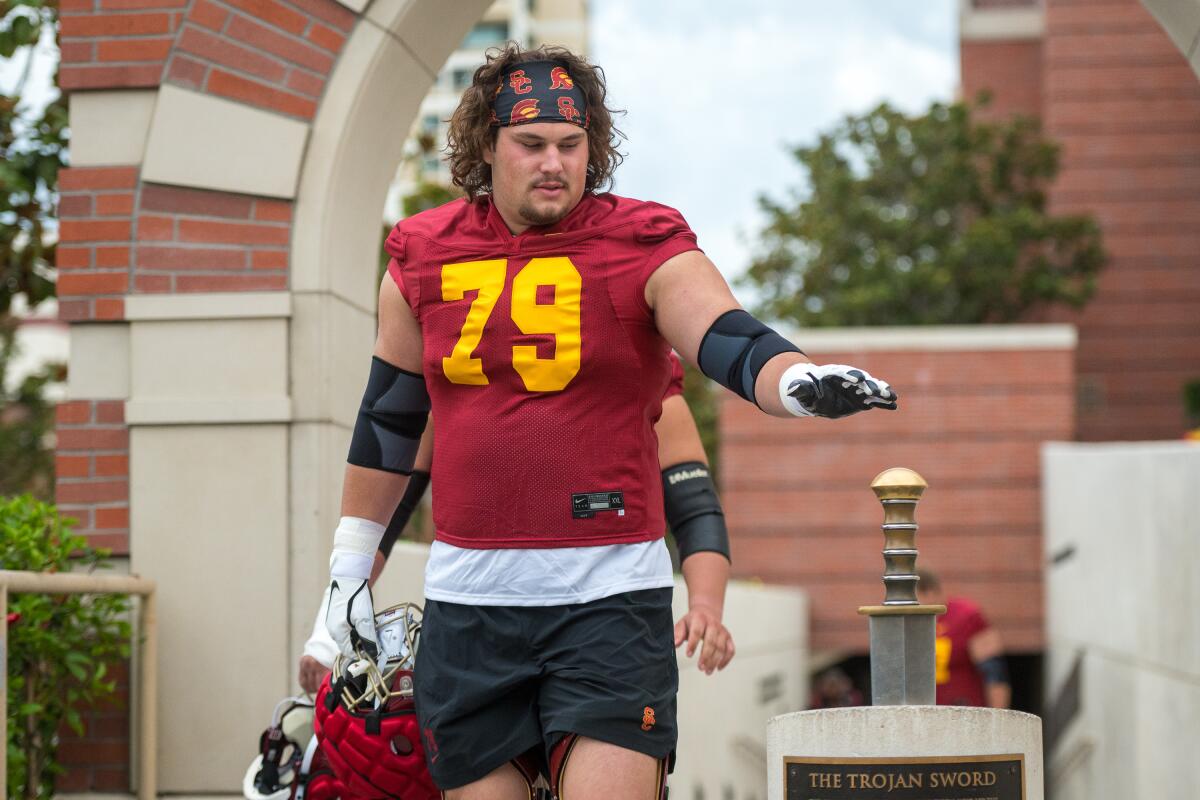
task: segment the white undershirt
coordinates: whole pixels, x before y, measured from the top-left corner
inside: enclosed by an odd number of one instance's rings
[[[427,599],[469,605],[526,606],[550,606],[588,602],[620,593],[673,586],[673,573],[669,554],[663,538],[648,542],[600,546],[534,549],[467,549],[436,541],[432,544],[425,574],[425,595]]]

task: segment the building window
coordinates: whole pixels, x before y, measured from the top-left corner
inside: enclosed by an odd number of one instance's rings
[[[458,91],[464,90],[471,85],[473,74],[473,70],[467,69],[453,69],[452,81],[454,89]]]
[[[507,40],[509,35],[508,23],[504,21],[495,21],[493,22],[481,22],[475,25],[472,30],[468,33],[461,46],[462,49],[479,49],[501,44]]]

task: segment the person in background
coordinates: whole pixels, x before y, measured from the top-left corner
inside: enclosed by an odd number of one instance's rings
[[[956,596],[947,597],[935,572],[923,569],[919,570],[918,597],[922,604],[946,605],[948,611],[937,619],[936,636],[936,690],[938,705],[981,706],[1007,709],[1011,703],[1011,687],[1001,638],[997,630],[990,625],[977,604],[967,598]]]

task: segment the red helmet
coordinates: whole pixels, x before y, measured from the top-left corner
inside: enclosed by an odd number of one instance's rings
[[[376,616],[382,667],[364,654],[351,661],[340,656],[318,692],[316,700],[316,735],[322,753],[347,793],[363,800],[440,800],[441,795],[428,771],[414,707],[412,666],[420,630],[421,608],[410,603],[387,609]]]
[[[292,793],[289,800],[358,800],[343,785],[334,774],[328,761],[320,747],[318,740],[314,737],[309,742],[297,777],[292,786]]]

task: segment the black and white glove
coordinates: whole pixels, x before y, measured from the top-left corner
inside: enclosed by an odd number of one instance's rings
[[[342,654],[353,658],[357,657],[356,649],[360,649],[374,660],[378,653],[378,643],[369,581],[375,553],[385,530],[383,526],[369,520],[343,516],[335,533],[333,550],[330,560],[330,581],[325,600],[325,624],[331,637]]]
[[[851,366],[835,364],[827,365],[795,364],[785,371],[779,383],[780,398],[791,414],[798,416],[814,416],[835,419],[874,408],[897,410],[897,396],[888,383],[873,377],[864,370]]]

